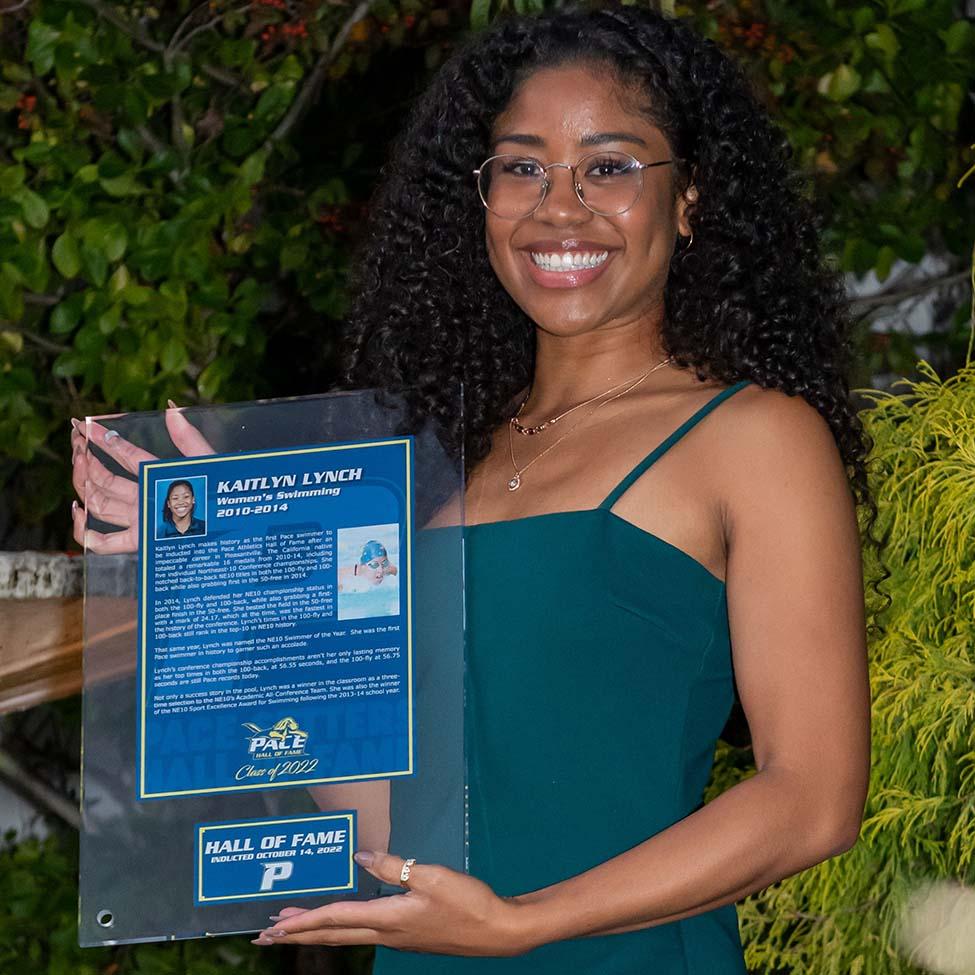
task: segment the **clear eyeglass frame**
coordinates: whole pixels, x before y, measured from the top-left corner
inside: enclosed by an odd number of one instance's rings
[[[615,216],[624,213],[635,205],[641,197],[644,187],[643,170],[677,163],[677,159],[673,158],[645,163],[626,152],[601,150],[589,154],[579,159],[574,166],[561,161],[544,165],[534,157],[511,153],[496,154],[487,158],[480,166],[472,171],[476,179],[479,196],[484,207],[496,215],[505,219],[524,219],[536,211],[544,201],[552,184],[547,172],[554,168],[564,168],[570,171],[574,191],[580,203],[592,212],[602,216]],[[484,188],[482,175],[493,160],[507,158],[536,163],[543,174],[539,182],[540,189],[537,201],[531,208],[514,214],[500,212],[489,205]],[[577,170],[590,160],[608,155],[622,157],[632,163],[632,169],[640,173],[640,183],[633,200],[623,207],[612,210],[602,210],[594,208],[585,198],[582,185],[576,176]]]

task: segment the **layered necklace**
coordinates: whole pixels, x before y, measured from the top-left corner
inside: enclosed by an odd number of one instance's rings
[[[531,466],[556,447],[568,436],[593,416],[598,410],[623,396],[641,384],[655,371],[671,361],[673,357],[669,356],[638,377],[621,382],[537,425],[525,426],[519,422],[519,418],[530,397],[530,391],[509,421],[508,430],[509,452],[514,474],[507,482],[507,489],[512,492],[518,490],[522,483],[522,476]],[[564,417],[601,399],[579,422],[567,429],[562,435],[523,466],[519,468],[514,455],[514,431],[523,436],[531,437],[556,424]]]

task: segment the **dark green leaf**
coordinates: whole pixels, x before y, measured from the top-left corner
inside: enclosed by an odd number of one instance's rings
[[[25,168],[21,165],[5,165],[0,167],[0,194],[5,196],[13,194],[24,183],[26,172]]]
[[[126,173],[117,177],[100,179],[101,186],[111,195],[117,197],[132,196],[144,194],[147,190],[136,182],[134,174],[130,173]]]
[[[889,245],[885,245],[879,250],[876,263],[875,270],[878,280],[882,282],[886,280],[889,276],[893,263],[896,258],[896,254],[893,248]]]
[[[81,271],[81,257],[77,241],[70,232],[66,231],[56,239],[52,248],[52,260],[58,271],[66,278],[73,278]]]
[[[34,18],[31,22],[28,33],[27,57],[32,63],[38,75],[46,75],[53,66],[55,47],[60,36],[60,32],[39,20]]]
[[[292,271],[302,266],[306,261],[308,254],[308,245],[301,241],[290,241],[281,248],[280,255],[280,266],[283,271]]]
[[[189,362],[185,346],[182,341],[172,338],[163,345],[160,356],[160,363],[163,369],[168,372],[176,372],[184,368]]]
[[[952,55],[960,53],[973,35],[973,26],[968,20],[958,19],[947,30],[939,32],[944,41],[947,52]]]
[[[83,307],[83,293],[75,293],[57,305],[52,312],[50,320],[50,330],[56,334],[67,334],[80,324]]]
[[[24,310],[23,293],[20,274],[12,265],[5,263],[0,268],[0,314],[9,321],[17,323],[22,319]]]
[[[272,84],[263,92],[254,111],[255,120],[269,123],[277,121],[291,103],[295,92],[295,84],[290,82]]]
[[[108,273],[108,260],[103,250],[97,248],[83,241],[80,246],[82,265],[90,282],[99,287],[104,286]]]
[[[262,150],[249,155],[240,166],[239,170],[240,176],[243,182],[249,185],[259,182],[263,176],[267,157],[266,151]]]
[[[61,378],[65,378],[79,375],[84,371],[86,363],[85,357],[78,352],[71,351],[60,354],[53,363],[52,370],[53,374]]]
[[[487,26],[490,18],[491,0],[472,0],[470,10],[470,24],[472,29],[477,30],[481,30]]]
[[[29,225],[38,229],[42,228],[47,224],[50,214],[47,203],[40,195],[25,187],[21,187],[13,193],[13,198],[19,203],[25,220]]]
[[[87,220],[80,230],[83,242],[92,248],[102,252],[107,262],[113,262],[121,259],[126,250],[128,237],[125,227],[120,223],[99,217]]]

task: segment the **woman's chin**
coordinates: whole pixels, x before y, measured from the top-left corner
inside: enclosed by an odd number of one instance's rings
[[[597,331],[608,324],[604,315],[591,313],[582,315],[564,314],[553,314],[549,312],[544,315],[532,316],[533,321],[540,330],[553,336],[565,338],[586,334]]]

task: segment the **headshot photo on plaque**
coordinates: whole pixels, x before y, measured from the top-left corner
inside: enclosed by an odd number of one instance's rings
[[[207,532],[205,515],[206,477],[200,476],[157,483],[157,495],[163,498],[157,508],[159,513],[156,529],[156,540],[176,538],[205,536]],[[198,505],[197,497],[201,499]]]

